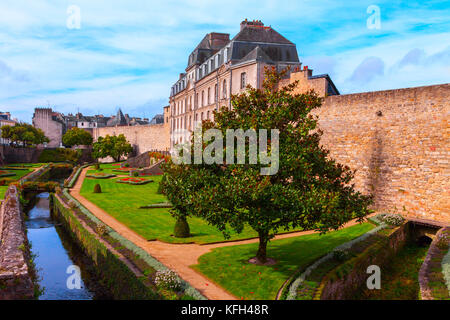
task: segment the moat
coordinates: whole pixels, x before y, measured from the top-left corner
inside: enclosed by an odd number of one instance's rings
[[[110,297],[101,286],[95,275],[95,268],[92,263],[76,245],[72,241],[63,228],[52,218],[49,200],[49,193],[44,192],[37,195],[35,205],[28,213],[28,218],[26,222],[28,238],[32,245],[31,252],[35,256],[34,260],[39,278],[39,283],[40,289],[44,291],[39,297],[40,300],[82,300],[107,299]],[[74,265],[81,269],[81,274],[80,289],[69,289],[67,284],[69,277],[74,276],[74,271],[67,268]]]

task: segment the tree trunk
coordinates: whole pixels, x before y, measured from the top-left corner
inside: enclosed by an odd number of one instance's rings
[[[268,233],[263,231],[259,231],[261,232],[258,232],[259,238],[259,245],[256,257],[260,262],[265,263],[267,260],[267,256],[266,252],[268,239]]]

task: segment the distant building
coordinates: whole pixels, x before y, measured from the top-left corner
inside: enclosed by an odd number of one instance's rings
[[[50,141],[47,145],[47,147],[54,148],[62,146],[62,136],[69,130],[75,127],[85,130],[92,134],[94,129],[98,128],[107,127],[127,126],[146,125],[150,124],[149,119],[136,117],[131,117],[127,114],[124,115],[121,109],[118,110],[117,114],[110,117],[100,115],[88,116],[78,113],[75,115],[71,114],[65,115],[59,112],[55,112],[50,108],[36,108],[33,117],[33,126],[42,129]]]
[[[10,143],[10,140],[1,138],[1,127],[6,125],[13,126],[18,122],[17,119],[12,119],[11,116],[10,112],[0,112],[0,144],[4,145]]]

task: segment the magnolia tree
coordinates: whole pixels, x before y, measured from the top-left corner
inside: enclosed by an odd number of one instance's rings
[[[127,141],[125,135],[121,134],[117,136],[113,136],[107,135],[104,137],[99,137],[97,141],[93,145],[93,157],[96,159],[102,158],[111,157],[117,162],[119,162],[123,156],[127,155],[133,151],[131,144]]]
[[[190,147],[180,151],[179,158],[185,163],[177,165],[185,174],[177,174],[172,170],[166,171],[167,179],[174,179],[179,188],[165,190],[171,201],[183,194],[182,201],[174,209],[186,215],[194,215],[202,218],[222,231],[225,237],[229,237],[229,230],[240,233],[247,224],[258,233],[259,245],[254,262],[267,263],[267,244],[278,231],[298,228],[318,230],[322,233],[339,228],[346,222],[354,218],[361,222],[369,212],[368,208],[372,198],[355,190],[352,181],[353,173],[349,168],[338,163],[329,156],[329,152],[320,145],[321,132],[317,127],[318,119],[310,113],[321,106],[322,100],[313,91],[306,94],[294,94],[295,83],[278,89],[278,84],[284,72],[280,74],[273,70],[266,70],[266,78],[261,89],[247,88],[246,92],[232,97],[232,109],[223,108],[214,114],[215,122],[204,121],[200,132],[193,135]],[[183,186],[189,186],[186,191],[180,191]],[[189,161],[191,156],[197,156],[196,160]],[[242,145],[236,148],[235,142]],[[268,169],[269,158],[272,163]],[[199,155],[204,161],[198,161]]]

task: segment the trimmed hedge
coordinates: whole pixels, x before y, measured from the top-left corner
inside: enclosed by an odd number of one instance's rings
[[[143,260],[152,268],[157,271],[167,271],[171,270],[168,268],[153,257],[144,250],[136,245],[132,242],[125,238],[109,227],[107,225],[107,231],[109,236],[119,242],[123,246],[134,253],[137,256]],[[71,196],[67,189],[63,189],[63,195],[77,206],[80,211],[95,224],[104,224],[99,219],[74,198]],[[194,288],[192,286],[182,279],[180,279],[182,285],[182,289],[186,295],[198,300],[206,300],[206,298],[202,295]]]
[[[51,162],[64,162],[68,161],[73,162],[78,162],[81,156],[82,151],[80,150],[75,150],[63,148],[59,148],[55,149],[44,149],[40,155],[38,159],[38,162],[44,163]]]
[[[87,174],[86,177],[97,179],[108,179],[116,176],[115,174],[101,173],[90,173],[92,174]]]

